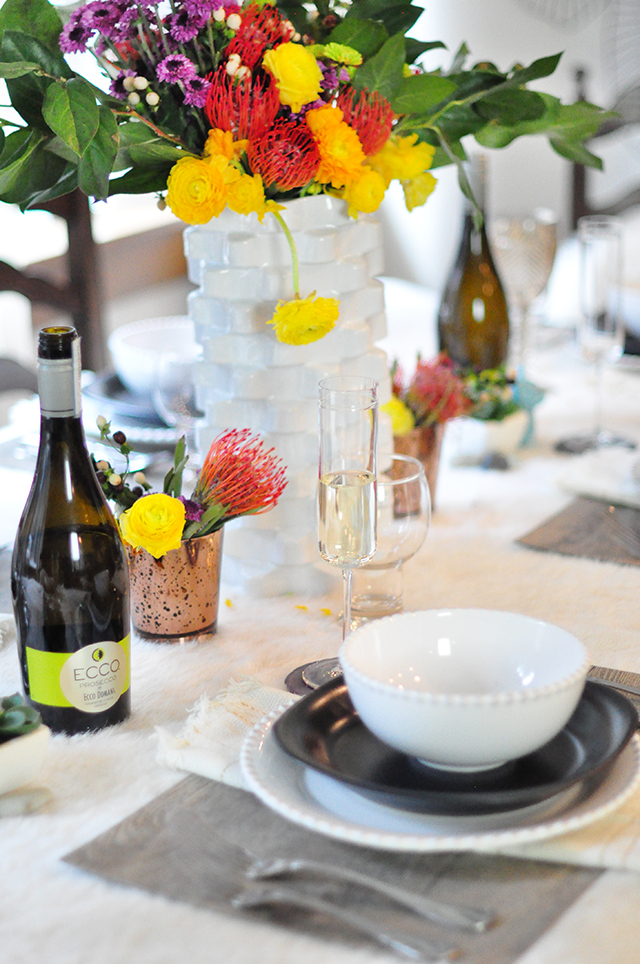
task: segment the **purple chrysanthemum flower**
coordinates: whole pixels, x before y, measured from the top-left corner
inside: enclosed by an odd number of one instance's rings
[[[140,15],[137,8],[133,7],[122,13],[113,31],[111,38],[117,43],[124,43],[136,37],[137,33],[136,25]]]
[[[170,83],[175,83],[188,80],[196,76],[196,69],[194,64],[184,55],[177,53],[170,55],[162,60],[157,66],[156,71],[158,80]]]
[[[319,65],[323,75],[321,83],[321,87],[326,90],[335,90],[338,86],[338,74],[335,66],[328,66],[321,63]]]
[[[185,43],[194,38],[202,27],[206,21],[203,17],[201,11],[195,11],[191,12],[184,7],[182,10],[166,18],[164,22],[165,28],[167,28],[171,37],[179,43]]]
[[[85,52],[87,43],[92,35],[92,30],[83,23],[81,19],[81,11],[76,10],[62,30],[59,43],[62,53],[68,53]]]
[[[185,505],[185,517],[186,521],[200,521],[201,518],[204,512],[204,507],[197,502],[180,495],[179,500]]]
[[[84,25],[90,29],[99,31],[106,36],[110,35],[121,14],[121,9],[119,5],[109,0],[93,0],[81,8],[81,18]]]
[[[212,14],[216,10],[224,5],[224,0],[184,0],[184,9],[188,11],[190,15],[198,15],[202,16],[205,22]]]
[[[212,81],[199,77],[194,77],[183,81],[184,95],[184,104],[191,105],[201,108],[205,106],[209,89]]]

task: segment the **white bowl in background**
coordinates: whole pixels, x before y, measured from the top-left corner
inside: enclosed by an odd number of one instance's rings
[[[368,623],[351,633],[340,648],[340,660],[350,696],[364,724],[379,738],[399,751],[445,769],[473,770],[488,769],[533,752],[560,732],[578,704],[590,663],[585,646],[569,632],[541,620],[507,612],[473,609],[453,609],[403,613]]]
[[[188,316],[169,316],[143,320],[122,326],[114,330],[107,341],[115,370],[123,384],[134,394],[151,396],[155,388],[159,360],[163,353],[173,351],[183,351],[189,344],[196,346],[193,322]]]

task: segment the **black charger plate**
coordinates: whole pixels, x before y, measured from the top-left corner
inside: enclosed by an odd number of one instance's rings
[[[471,815],[512,810],[542,802],[595,774],[602,780],[615,759],[627,744],[638,724],[638,714],[633,704],[618,692],[595,682],[587,681],[581,700],[568,723],[557,736],[535,752],[492,770],[473,773],[453,773],[433,768],[395,750],[375,737],[363,724],[353,706],[343,679],[339,678],[319,688],[286,710],[274,725],[274,734],[284,751],[306,765],[348,785],[377,802],[410,811],[447,815]]]

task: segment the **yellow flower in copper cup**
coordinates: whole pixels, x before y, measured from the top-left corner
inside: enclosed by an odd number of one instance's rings
[[[134,548],[143,548],[155,558],[160,558],[169,551],[180,548],[185,521],[185,506],[181,501],[163,492],[144,496],[136,501],[130,509],[120,515],[119,522],[124,541]]]

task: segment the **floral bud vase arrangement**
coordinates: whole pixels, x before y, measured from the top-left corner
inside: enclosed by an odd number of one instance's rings
[[[263,513],[275,506],[286,485],[285,472],[280,460],[245,428],[228,431],[214,440],[205,459],[190,498],[182,495],[182,475],[188,460],[183,437],[176,447],[173,466],[165,477],[163,492],[153,494],[143,473],[134,473],[131,486],[127,472],[116,474],[107,460],[96,463],[98,478],[107,497],[116,504],[120,530],[128,552],[133,627],[140,636],[158,641],[181,642],[215,632],[217,623],[223,527],[229,520],[249,514]],[[111,434],[109,422],[98,419],[102,439],[113,444],[128,461],[130,449],[122,432]]]

